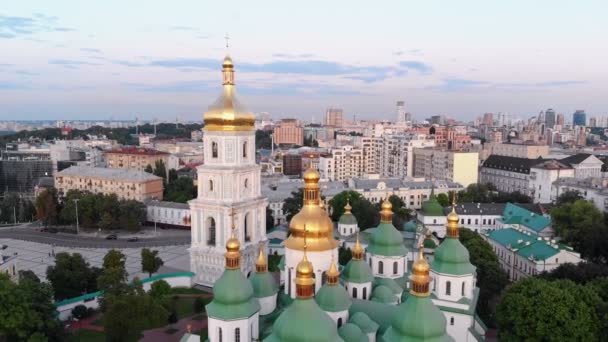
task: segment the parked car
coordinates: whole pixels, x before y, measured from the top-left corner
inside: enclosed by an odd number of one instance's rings
[[[107,236],[106,239],[107,240],[117,240],[117,235],[115,234],[111,234]]]
[[[128,242],[137,242],[139,240],[138,237],[132,237],[128,239]]]

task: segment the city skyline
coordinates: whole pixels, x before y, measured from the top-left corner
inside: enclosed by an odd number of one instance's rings
[[[319,3],[295,8],[276,3],[233,2],[228,7],[192,2],[172,7],[141,2],[125,5],[112,1],[86,6],[63,1],[41,4],[29,0],[0,7],[0,43],[5,47],[0,58],[0,102],[4,105],[0,119],[106,119],[130,120],[137,116],[143,120],[180,118],[185,121],[198,121],[217,94],[221,61],[226,52],[224,36],[229,33],[229,51],[235,63],[237,89],[253,112],[269,112],[273,118],[293,117],[321,122],[327,107],[343,107],[346,119],[395,118],[395,101],[404,100],[406,110],[419,120],[441,113],[466,122],[486,112],[508,112],[514,117],[526,118],[550,107],[570,118],[576,109],[584,109],[589,117],[607,115],[601,87],[608,77],[608,72],[601,63],[608,55],[602,34],[608,28],[602,16],[608,6],[599,0],[580,3],[542,1],[531,3],[488,4],[479,0],[456,4],[396,2],[375,6],[364,3]]]

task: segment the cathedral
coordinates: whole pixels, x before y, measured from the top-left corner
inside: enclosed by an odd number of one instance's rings
[[[454,211],[443,218],[445,238],[434,250],[434,258],[430,263],[424,255],[426,242],[430,234],[416,234],[416,225],[407,224],[403,232],[392,225],[393,208],[388,199],[381,203],[380,224],[361,233],[367,240],[366,248],[360,241],[357,222],[348,203],[336,229],[321,200],[320,175],[315,169],[307,169],[303,176],[303,206],[289,223],[289,237],[284,241],[285,253],[279,264],[280,280],[269,273],[265,247],[265,211],[267,202],[260,194],[260,169],[255,163],[254,117],[236,102],[234,84],[234,66],[229,56],[223,62],[223,94],[205,115],[205,164],[198,169],[198,198],[190,202],[192,217],[191,267],[197,283],[213,287],[213,299],[206,307],[208,318],[208,341],[215,342],[267,341],[271,342],[456,341],[483,341],[486,328],[474,312],[480,291],[476,286],[476,268],[470,263],[468,250],[459,242],[459,217]],[[344,236],[355,233],[351,260],[343,267],[338,264],[338,249]],[[403,243],[410,238],[417,241],[412,244]],[[432,197],[426,207],[433,207]]]

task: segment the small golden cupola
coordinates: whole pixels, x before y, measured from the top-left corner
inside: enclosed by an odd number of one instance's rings
[[[337,248],[338,243],[334,238],[333,231],[334,225],[326,210],[321,207],[320,184],[319,186],[320,176],[316,170],[310,168],[305,171],[303,176],[304,182],[303,193],[304,196],[302,209],[292,218],[289,224],[289,230],[290,234],[288,238],[285,242],[285,247],[289,249],[302,251],[304,248],[304,232],[306,229],[307,241],[307,247],[309,251],[322,251],[331,250]]]
[[[260,247],[260,249],[259,254],[255,264],[256,266],[256,272],[260,273],[267,272],[268,270],[268,266],[266,256],[265,258],[263,243]]]
[[[204,129],[208,131],[250,131],[255,129],[255,115],[249,111],[237,100],[234,76],[234,65],[231,57],[227,55],[224,59],[222,66],[222,72],[223,86],[222,93],[218,99],[212,104],[204,115]]]
[[[313,297],[314,293],[315,284],[314,271],[312,263],[308,260],[306,250],[307,250],[306,239],[303,246],[304,253],[303,254],[303,259],[297,264],[296,271],[296,277],[295,281],[296,287],[296,294],[297,298],[305,299]]]
[[[363,260],[364,254],[364,250],[361,245],[360,242],[359,238],[359,234],[357,232],[356,238],[356,242],[352,252],[352,256],[354,260]]]
[[[386,223],[392,223],[392,215],[393,217],[392,205],[390,201],[389,202],[388,197],[383,201],[381,205],[381,209],[380,214],[381,218],[381,222]]]
[[[352,214],[352,205],[351,207],[349,199],[347,199],[347,203],[344,208],[345,209],[345,213]]]
[[[328,285],[337,285],[339,281],[340,273],[337,267],[333,255],[330,267],[328,271],[326,272],[327,282]]]
[[[226,250],[225,257],[226,269],[240,269],[240,244],[239,240],[235,236],[235,229],[233,225],[232,230],[232,234],[226,243]]]
[[[447,237],[454,238],[458,238],[459,236],[459,221],[460,221],[459,217],[455,211],[456,204],[454,200],[452,207],[452,211],[447,215]]]
[[[430,270],[430,266],[424,258],[423,253],[423,245],[419,245],[419,255],[417,260],[413,263],[412,268],[412,275],[410,276],[411,284],[411,288],[410,293],[416,296],[425,297],[430,295],[430,281],[431,279],[429,275]]]

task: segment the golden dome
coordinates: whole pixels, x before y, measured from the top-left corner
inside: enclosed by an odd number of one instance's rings
[[[451,212],[448,214],[447,219],[448,222],[454,222],[458,223],[459,221],[459,217],[455,211],[454,207],[453,207]]]
[[[254,130],[255,119],[255,115],[246,109],[239,102],[236,97],[236,92],[234,80],[234,65],[230,56],[226,56],[223,62],[222,77],[223,75],[223,88],[222,93],[218,99],[212,104],[204,115],[205,130],[210,131],[243,131]]]
[[[329,269],[326,273],[327,281],[328,284],[333,285],[338,285],[340,273],[336,265],[333,255],[332,254],[332,259],[331,264]]]
[[[349,202],[349,200],[347,200],[347,203],[344,208],[345,210],[345,212],[350,213],[352,209],[352,207]]]
[[[304,204],[302,208],[291,220],[289,224],[290,235],[284,244],[288,248],[294,250],[304,250],[304,238],[306,230],[307,243],[308,249],[312,251],[321,251],[330,250],[336,248],[339,243],[334,239],[333,232],[334,225],[326,210],[322,208],[320,201],[319,173],[313,169],[308,169],[304,174]]]
[[[312,168],[309,168],[304,172],[303,177],[305,183],[318,183],[320,179],[320,175],[318,171]]]
[[[227,242],[226,244],[226,248],[227,252],[239,252],[240,250],[240,243],[238,239],[236,237],[232,236]]]
[[[298,264],[296,268],[296,284],[303,285],[311,285],[315,283],[314,275],[314,271],[312,263],[307,259],[306,253],[304,253],[304,257]]]
[[[234,232],[234,225],[232,231],[232,236],[227,240],[226,245],[226,251],[225,255],[226,269],[236,269],[240,268],[240,244],[239,240],[235,237]]]
[[[256,271],[259,272],[266,272],[267,270],[267,262],[266,258],[264,254],[264,246],[262,245],[261,244],[259,254],[255,264],[256,266]]]
[[[388,223],[392,223],[392,218],[393,214],[392,209],[392,205],[390,201],[389,201],[387,196],[387,200],[386,198],[381,205],[381,209],[380,214],[381,218],[381,222]]]
[[[384,200],[381,206],[381,209],[384,210],[391,210],[392,212],[392,203],[387,199]]]
[[[360,243],[359,236],[359,234],[357,233],[355,246],[354,247],[352,252],[353,258],[353,259],[357,260],[361,260],[363,259],[364,251]]]
[[[429,275],[430,270],[430,266],[424,258],[423,253],[423,245],[419,245],[419,256],[417,260],[413,263],[412,268],[412,275],[410,276],[411,284],[411,288],[410,293],[416,296],[423,297],[430,295],[430,281],[431,279]]]
[[[447,236],[453,238],[457,238],[459,235],[459,224],[460,220],[459,217],[455,211],[456,204],[454,202],[452,206],[452,211],[448,214],[447,219]]]

